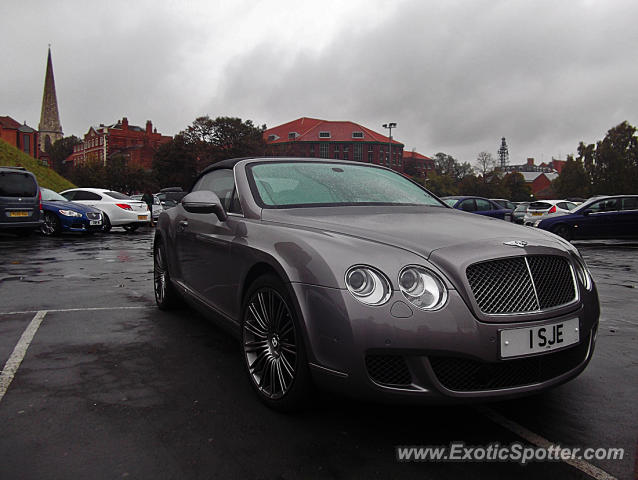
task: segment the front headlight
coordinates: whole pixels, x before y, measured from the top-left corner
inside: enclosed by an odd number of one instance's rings
[[[347,288],[356,299],[367,305],[381,305],[387,302],[391,294],[391,286],[389,280],[379,271],[370,267],[360,265],[351,267],[346,273],[345,279]]]
[[[62,215],[72,217],[82,217],[82,214],[78,212],[70,210],[64,210],[60,209],[59,211]]]
[[[593,281],[589,270],[585,262],[579,254],[574,256],[576,267],[576,274],[580,282],[586,290],[590,291],[593,286]]]
[[[407,266],[399,273],[399,288],[407,300],[417,308],[430,311],[439,309],[444,305],[447,299],[447,290],[442,279],[437,274],[430,270],[420,266]]]

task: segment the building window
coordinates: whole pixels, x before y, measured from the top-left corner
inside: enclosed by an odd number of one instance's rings
[[[297,132],[289,132],[288,137],[288,139],[294,140],[298,136]]]
[[[23,149],[25,153],[29,154],[30,152],[30,136],[28,135],[23,135]]]
[[[319,138],[331,138],[331,135],[329,131],[320,131],[319,134]]]
[[[323,142],[321,143],[320,144],[320,158],[329,158],[329,143]]]
[[[352,132],[352,138],[355,139],[363,139],[364,137],[364,135],[362,131],[354,131],[356,132]]]
[[[268,141],[271,142],[277,140],[279,138],[278,136],[274,134],[270,134],[268,137]]]
[[[356,161],[361,162],[362,160],[362,145],[359,143],[355,143],[353,146],[353,160]]]
[[[315,155],[315,145],[313,144],[310,145],[309,155],[310,157],[314,157]]]
[[[349,147],[346,145],[344,145],[343,150],[343,159],[345,160],[349,160]]]
[[[368,152],[368,163],[373,163],[373,151],[370,149]]]
[[[340,149],[339,145],[335,145],[334,148],[334,157],[335,159],[339,159],[340,158],[339,153],[340,153]]]

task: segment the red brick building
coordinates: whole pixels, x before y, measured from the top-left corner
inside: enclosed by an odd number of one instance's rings
[[[435,169],[435,161],[431,158],[414,151],[408,152],[403,151],[403,162],[406,173],[409,173],[411,169],[417,177],[427,177],[428,173]]]
[[[37,131],[25,124],[21,124],[9,116],[0,116],[0,138],[15,147],[35,158],[38,158],[38,151],[39,135]]]
[[[110,126],[102,124],[98,127],[91,127],[85,135],[82,143],[75,146],[72,154],[64,162],[71,162],[73,166],[80,165],[88,161],[98,161],[106,165],[106,160],[117,155],[122,155],[127,161],[130,166],[138,166],[148,170],[152,167],[153,155],[159,146],[170,141],[173,137],[161,135],[153,127],[152,122],[148,120],[145,128],[129,124],[127,117]]]
[[[268,145],[268,155],[277,156],[311,157],[347,160],[384,165],[398,171],[403,171],[403,144],[356,123],[348,121],[330,121],[304,117],[266,130],[264,134],[264,138]]]

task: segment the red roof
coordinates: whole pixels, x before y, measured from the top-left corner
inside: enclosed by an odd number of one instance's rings
[[[268,144],[277,144],[298,141],[316,142],[320,141],[341,142],[371,142],[388,143],[390,138],[354,122],[346,121],[330,121],[303,117],[296,120],[268,129],[264,133],[264,138]],[[318,136],[320,132],[328,132],[330,136],[322,137]],[[392,144],[404,146],[403,144],[393,139]],[[297,135],[293,138],[289,135],[293,133]],[[352,137],[355,132],[358,136]]]
[[[409,152],[404,150],[403,153],[403,159],[428,160],[432,160],[431,158],[423,155],[417,152],[409,151]]]
[[[19,129],[22,125],[18,122],[8,116],[0,116],[0,124],[3,128],[10,129],[15,129],[15,130]]]

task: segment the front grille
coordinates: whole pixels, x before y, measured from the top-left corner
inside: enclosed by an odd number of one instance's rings
[[[589,335],[581,344],[558,352],[545,354],[532,357],[490,363],[455,357],[444,357],[430,356],[429,360],[433,370],[440,383],[447,389],[455,391],[474,391],[499,389],[523,386],[543,382],[559,376],[575,368],[585,360],[588,351],[589,341]]]
[[[391,386],[406,386],[412,383],[411,375],[407,365],[403,356],[395,355],[366,355],[366,366],[368,373],[372,380],[379,384]]]
[[[101,218],[101,214],[99,213],[91,212],[87,212],[86,215],[89,220],[98,220]]]
[[[568,262],[564,257],[544,255],[513,257],[482,262],[470,265],[466,271],[467,278],[476,301],[481,311],[487,314],[507,314],[532,312],[550,309],[571,302],[576,296],[576,290],[572,273]]]

